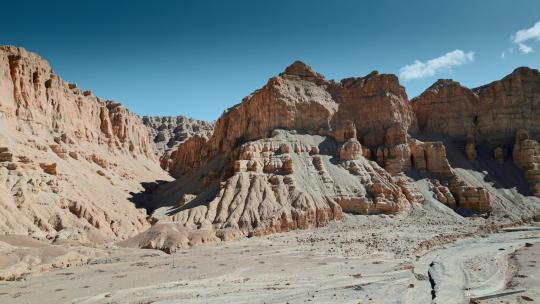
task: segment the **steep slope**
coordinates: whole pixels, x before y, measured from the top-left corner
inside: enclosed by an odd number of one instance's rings
[[[474,134],[476,125],[478,119],[476,111],[474,110],[479,102],[479,98],[473,91],[450,79],[440,79],[419,96],[411,101],[415,113],[418,120],[420,131],[427,133],[438,132],[445,133],[451,136],[455,136],[464,138],[468,135]]]
[[[245,98],[243,102],[229,109],[217,120],[213,135],[203,149],[191,158],[189,151],[201,145],[201,138],[193,138],[193,144],[187,144],[181,146],[172,162],[170,172],[175,176],[180,176],[193,168],[199,168],[207,161],[218,154],[223,154],[228,158],[236,146],[240,143],[269,136],[274,129],[278,128],[331,136],[342,142],[344,134],[338,134],[340,130],[352,123],[356,125],[356,131],[360,140],[373,149],[384,145],[386,133],[391,128],[402,130],[406,133],[409,129],[416,130],[416,121],[403,87],[400,86],[396,76],[373,72],[365,77],[345,79],[340,83],[325,80],[323,76],[315,72],[308,66],[297,60],[280,75],[270,79],[266,85]],[[397,138],[396,141],[405,142],[405,138]],[[391,158],[400,156],[392,155]]]
[[[497,216],[504,214],[503,208],[515,208],[513,201],[524,199],[522,194],[510,191],[502,192],[489,179],[489,174],[451,166],[451,162],[459,149],[443,140],[417,137],[419,129],[415,115],[396,76],[374,72],[364,77],[346,79],[339,82],[329,81],[301,62],[295,62],[279,75],[269,80],[267,84],[247,97],[239,104],[227,110],[218,121],[211,137],[194,136],[178,147],[170,168],[177,181],[159,187],[153,197],[154,211],[152,215],[154,226],[146,232],[122,243],[126,246],[153,248],[169,251],[198,244],[325,225],[331,220],[341,219],[343,212],[367,214],[407,212],[413,205],[421,206],[425,202],[438,202],[440,210],[453,208],[463,214],[490,215],[495,204]],[[523,212],[511,213],[512,221],[540,213],[540,206],[526,204]],[[420,128],[424,129],[426,124],[423,120]]]
[[[523,67],[517,69],[502,79],[474,89],[463,87],[459,83],[448,80],[439,80],[418,97],[412,100],[412,105],[420,125],[420,131],[428,133],[433,132],[445,133],[451,136],[464,138],[469,135],[473,135],[478,143],[493,148],[500,146],[510,147],[514,144],[515,134],[520,129],[527,129],[533,138],[540,138],[540,126],[538,119],[540,112],[540,74],[538,70]]]
[[[411,102],[418,119],[421,133],[426,134],[437,132],[449,135],[453,141],[466,141],[464,152],[471,161],[484,161],[495,159],[498,164],[494,169],[501,169],[506,162],[513,162],[521,170],[533,193],[540,197],[540,151],[538,143],[540,136],[540,71],[523,67],[517,69],[502,79],[474,89],[469,89],[452,80],[440,80]],[[480,158],[477,151],[481,147],[492,151]],[[514,184],[518,185],[520,181],[513,178]],[[511,182],[502,178],[501,183],[507,183]],[[480,171],[488,168],[476,167]]]
[[[143,122],[145,126],[147,126],[151,137],[156,147],[160,159],[160,163],[163,169],[168,170],[171,160],[174,159],[174,153],[178,146],[183,143],[192,136],[210,137],[214,127],[214,123],[182,116],[143,116]]]
[[[117,103],[99,99],[89,91],[83,91],[73,84],[66,83],[56,75],[47,62],[35,54],[21,48],[0,46],[0,167],[0,233],[25,234],[52,239],[74,238],[78,240],[105,241],[124,239],[149,227],[144,210],[138,209],[132,201],[132,194],[143,191],[142,183],[169,178],[157,163],[156,153],[150,140],[147,128],[142,124],[142,120]]]

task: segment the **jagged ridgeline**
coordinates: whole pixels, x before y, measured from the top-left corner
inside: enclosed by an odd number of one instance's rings
[[[131,193],[138,193],[144,190],[141,184],[170,179],[159,166],[155,148],[141,119],[116,102],[103,100],[93,95],[91,91],[83,91],[75,85],[63,81],[42,58],[21,48],[0,46],[0,233],[25,234],[40,238],[97,242],[114,241],[125,239],[149,228],[145,210],[139,209],[131,200]]]
[[[212,133],[214,127],[214,123],[181,116],[143,116],[143,122],[148,128],[153,141],[155,144],[159,154],[161,167],[165,170],[169,170],[169,167],[173,159],[175,159],[175,154],[177,147],[191,137],[196,136],[209,137]]]
[[[125,245],[169,249],[203,243],[325,225],[331,220],[339,219],[346,213],[368,214],[405,212],[415,206],[422,206],[427,199],[433,199],[463,215],[478,215],[507,218],[514,221],[533,217],[539,212],[540,206],[533,194],[537,193],[538,151],[537,135],[540,94],[540,77],[538,71],[521,68],[502,80],[481,88],[471,90],[451,81],[440,80],[411,103],[396,76],[374,72],[364,77],[345,79],[339,82],[327,80],[302,62],[295,62],[261,88],[225,112],[216,122],[212,136],[194,136],[179,145],[169,163],[169,169],[176,181],[158,188],[154,196],[152,220],[156,223],[149,231],[127,241]]]
[[[373,72],[366,76],[335,81],[327,80],[299,60],[236,105],[226,110],[215,124],[182,117],[138,117],[117,103],[103,100],[60,79],[43,59],[20,48],[0,46],[0,232],[26,234],[41,238],[95,242],[122,241],[122,245],[169,251],[198,244],[326,225],[329,221],[341,219],[345,214],[385,214],[406,213],[412,208],[432,208],[435,201],[441,212],[453,211],[466,216],[482,216],[508,223],[530,219],[540,214],[540,166],[538,141],[540,134],[540,73],[536,70],[520,67],[502,80],[471,90],[451,80],[441,80],[410,102],[396,75]]]

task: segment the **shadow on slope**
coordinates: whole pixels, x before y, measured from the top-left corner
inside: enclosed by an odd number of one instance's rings
[[[157,207],[153,203],[152,197],[155,190],[160,186],[168,183],[168,181],[162,180],[157,180],[153,182],[142,182],[141,185],[144,190],[136,193],[132,192],[128,193],[132,196],[128,200],[134,204],[138,208],[144,208],[149,216]]]
[[[170,216],[185,210],[209,203],[217,194],[219,190],[219,180],[209,178],[213,172],[220,172],[223,167],[223,157],[219,155],[210,160],[206,166],[199,170],[185,175],[173,181],[160,184],[159,189],[155,188],[146,199],[148,199],[147,204],[151,204],[152,208],[152,212],[163,207],[173,207],[166,211],[163,215]],[[196,195],[196,197],[185,204],[181,203],[185,195]],[[208,183],[206,187],[201,186],[204,179],[208,179]]]
[[[477,160],[470,160],[466,157],[465,150],[466,141],[461,139],[452,138],[446,135],[438,134],[415,134],[413,137],[422,141],[442,141],[445,146],[448,160],[452,168],[468,170],[484,173],[484,182],[489,183],[496,189],[516,189],[518,193],[524,196],[533,196],[528,184],[523,175],[523,172],[513,164],[512,154],[512,150],[506,147],[508,153],[503,164],[499,164],[495,158],[493,150],[479,145],[476,146],[478,155]]]

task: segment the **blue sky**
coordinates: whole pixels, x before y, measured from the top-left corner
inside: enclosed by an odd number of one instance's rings
[[[345,1],[289,0],[249,1],[115,1],[103,1],[11,1],[3,3],[0,21],[0,43],[21,46],[37,53],[49,61],[58,74],[67,81],[77,83],[82,89],[92,89],[97,96],[122,102],[133,112],[143,115],[184,115],[210,120],[218,118],[223,110],[241,101],[243,97],[265,84],[268,78],[277,74],[296,59],[302,60],[330,79],[367,75],[373,69],[383,73],[401,74],[400,81],[406,87],[409,98],[415,97],[439,78],[452,78],[468,86],[474,87],[500,78],[519,66],[540,67],[540,23],[540,0],[499,0]]]

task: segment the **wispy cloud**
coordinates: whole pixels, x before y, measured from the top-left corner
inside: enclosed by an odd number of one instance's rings
[[[518,49],[524,54],[528,54],[533,52],[533,48],[525,44],[521,43],[518,45]]]
[[[443,71],[449,71],[453,67],[460,66],[470,62],[474,62],[474,51],[465,52],[459,49],[455,50],[447,53],[439,57],[431,59],[425,62],[417,60],[412,64],[406,65],[399,70],[399,75],[402,79],[407,80],[429,77]]]
[[[510,39],[518,46],[519,51],[525,54],[531,53],[535,50],[529,45],[528,46],[529,41],[533,40],[540,41],[540,21],[537,21],[532,27],[520,30],[515,33]]]

